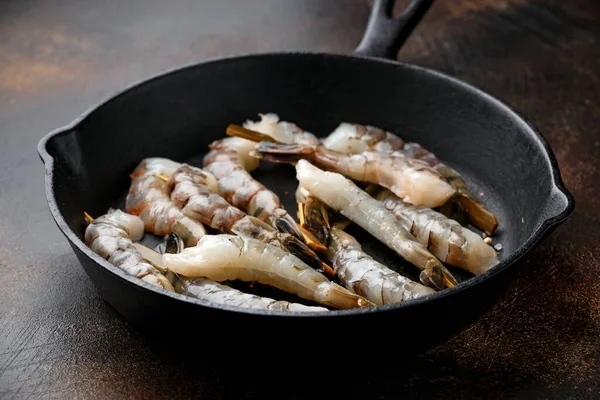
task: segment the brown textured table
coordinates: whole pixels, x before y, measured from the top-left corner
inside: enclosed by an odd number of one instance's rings
[[[575,214],[535,251],[504,298],[477,322],[445,344],[419,356],[395,361],[396,367],[388,368],[378,360],[374,365],[350,368],[351,356],[308,357],[313,366],[297,377],[286,376],[280,367],[243,374],[202,359],[191,360],[140,335],[98,296],[50,216],[43,193],[43,169],[36,153],[36,143],[46,132],[70,121],[92,105],[139,79],[214,56],[275,50],[351,51],[360,40],[369,12],[369,1],[275,0],[232,1],[158,0],[83,2],[69,0],[34,0],[0,2],[0,398],[213,398],[261,398],[273,393],[278,398],[301,398],[313,394],[443,398],[600,398],[600,199],[600,11],[597,1],[443,0],[436,3],[398,55],[401,60],[440,70],[483,88],[517,108],[543,132],[556,154],[566,185],[576,198]],[[251,357],[260,358],[260,350],[241,340],[237,344]],[[347,368],[345,378],[327,381],[327,370]],[[379,341],[359,338],[356,345],[377,349]],[[362,379],[360,368],[382,371]],[[393,332],[377,333],[393,338]]]

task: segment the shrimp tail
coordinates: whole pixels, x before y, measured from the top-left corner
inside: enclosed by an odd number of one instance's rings
[[[445,203],[439,208],[439,212],[448,218],[457,221],[460,225],[465,226],[469,223],[469,219],[465,210],[458,199],[459,195],[458,193],[452,197]]]
[[[285,246],[288,251],[293,254],[317,271],[324,274],[332,279],[335,275],[334,270],[328,265],[322,261],[310,247],[302,241],[295,237],[291,236],[289,241],[285,242]]]
[[[333,282],[329,282],[325,283],[322,283],[317,295],[319,302],[325,305],[341,309],[362,308],[375,306],[375,304],[364,298],[356,295],[350,292],[341,286]]]
[[[174,292],[175,290],[170,281],[163,275],[155,274],[157,275],[147,275],[141,278],[142,280],[154,285],[160,286],[169,291]]]
[[[325,252],[326,248],[322,240],[318,239],[311,231],[300,225],[299,225],[287,211],[281,208],[277,208],[269,218],[269,223],[276,228],[279,232],[287,233],[298,239],[307,245],[308,247],[316,252],[323,253]]]
[[[316,237],[312,232],[302,226],[299,226],[303,236],[303,242],[307,244],[311,249],[318,253],[323,254],[327,251],[327,247],[323,243],[323,242]]]
[[[254,151],[250,153],[252,156],[269,162],[282,163],[295,163],[302,159],[312,161],[315,154],[315,149],[310,146],[302,144],[283,144],[263,141],[258,143]]]
[[[310,232],[310,234],[322,243],[327,243],[329,234],[331,227],[329,212],[328,208],[321,202],[313,196],[308,196],[304,202],[299,203],[298,215],[300,220],[300,226]]]
[[[452,274],[442,264],[430,261],[427,262],[424,270],[421,272],[419,277],[421,282],[426,286],[436,288],[441,291],[445,287],[452,287],[457,285],[458,283]]]
[[[295,220],[291,217],[287,211],[282,208],[279,208],[274,210],[273,214],[269,218],[269,223],[276,228],[281,232],[289,233],[290,234],[301,240],[304,240],[304,236]]]
[[[468,192],[460,190],[459,189],[457,198],[458,202],[465,213],[470,222],[484,231],[489,235],[493,235],[497,229],[499,223],[497,217],[489,211]]]
[[[441,175],[445,177],[451,186],[456,189],[456,193],[452,199],[456,204],[458,211],[458,215],[463,215],[469,222],[489,235],[493,235],[497,230],[499,223],[497,218],[491,211],[487,210],[483,204],[478,201],[468,189],[465,181],[456,171],[447,166],[440,163],[434,158],[439,163],[434,167]],[[461,224],[466,225],[463,220]]]

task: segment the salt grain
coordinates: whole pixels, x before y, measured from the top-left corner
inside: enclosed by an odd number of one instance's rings
[[[498,251],[502,250],[503,247],[502,244],[499,243],[495,245],[494,248]]]

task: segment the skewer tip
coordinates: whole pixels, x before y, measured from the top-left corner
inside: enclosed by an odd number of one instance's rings
[[[169,180],[170,179],[162,175],[158,174],[155,173],[154,176],[159,179],[165,182],[168,182]]]
[[[226,134],[229,136],[242,138],[256,142],[271,142],[280,143],[270,136],[257,131],[251,130],[235,124],[229,124],[226,130]]]
[[[84,213],[83,211],[84,217],[87,222],[88,223],[92,223],[94,219],[94,218],[91,217],[88,213],[84,211]]]
[[[306,226],[306,222],[304,216],[304,203],[299,202],[298,205],[298,213],[299,225],[302,227]]]

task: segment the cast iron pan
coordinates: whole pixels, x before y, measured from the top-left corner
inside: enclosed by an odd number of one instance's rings
[[[211,343],[221,350],[222,334],[233,331],[241,343],[251,339],[261,350],[279,352],[278,338],[288,342],[285,352],[326,343],[338,346],[386,338],[402,345],[386,347],[387,351],[423,349],[448,338],[487,309],[505,289],[521,260],[545,235],[570,215],[575,205],[569,192],[564,188],[554,156],[545,140],[529,123],[503,103],[472,86],[435,71],[394,61],[401,45],[433,1],[414,0],[399,18],[391,18],[393,1],[376,1],[363,39],[354,54],[342,55],[315,53],[267,53],[224,58],[186,67],[139,83],[99,105],[69,125],[48,134],[37,145],[46,170],[46,194],[52,216],[68,240],[80,262],[103,298],[132,323],[156,336],[164,331],[177,333],[177,343],[187,334],[198,343]],[[333,311],[325,314],[294,314],[240,309],[208,303],[161,290],[120,271],[89,249],[84,242],[84,210],[97,217],[113,206],[124,207],[124,198],[130,183],[128,175],[144,157],[159,156],[199,165],[211,142],[225,136],[226,125],[252,119],[265,112],[273,112],[324,138],[342,121],[370,124],[394,132],[407,140],[418,142],[465,176],[474,193],[484,192],[483,202],[499,217],[500,225],[495,242],[503,245],[500,265],[477,277],[470,277],[453,268],[461,284],[422,299],[370,309]],[[254,176],[277,193],[288,210],[296,210],[293,194],[297,185],[293,166],[263,163]],[[416,280],[418,271],[357,227],[351,229],[368,252],[387,265]],[[357,357],[360,347],[343,347]]]

